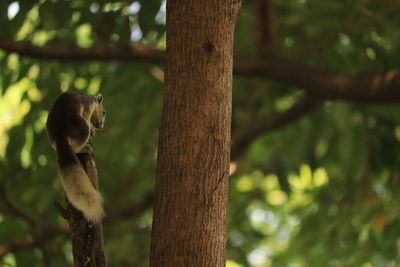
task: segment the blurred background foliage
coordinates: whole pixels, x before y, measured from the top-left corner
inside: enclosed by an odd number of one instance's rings
[[[227,267],[252,266],[398,266],[400,262],[400,193],[400,113],[397,104],[369,104],[341,101],[325,101],[321,107],[283,128],[269,130],[251,141],[251,147],[231,162],[228,256]],[[51,104],[61,92],[68,90],[84,91],[91,94],[102,93],[107,114],[105,131],[96,133],[94,147],[102,192],[105,198],[108,217],[104,221],[105,248],[110,266],[148,266],[148,261],[157,138],[163,91],[163,64],[145,62],[43,60],[0,50],[0,266],[70,266],[73,260],[65,226],[66,222],[57,212],[53,202],[64,201],[54,153],[48,144],[45,123]],[[399,10],[394,1],[362,0],[320,1],[316,0],[273,0],[271,25],[274,52],[284,57],[334,72],[350,74],[384,72],[397,68],[400,54]],[[116,47],[137,43],[160,49],[165,49],[165,2],[160,0],[123,1],[77,0],[42,0],[14,1],[2,0],[0,4],[0,39],[29,42],[39,47],[50,44],[62,47],[75,46],[86,48],[101,45]],[[289,109],[304,94],[301,88],[265,79],[235,76],[233,89],[234,105],[232,133],[234,137],[260,119]],[[257,1],[244,0],[236,28],[235,59],[257,55]]]

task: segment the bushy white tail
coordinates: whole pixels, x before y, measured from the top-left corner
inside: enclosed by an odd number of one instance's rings
[[[104,215],[103,203],[103,199],[100,193],[93,185],[83,168],[78,158],[72,150],[66,140],[56,140],[56,147],[58,162],[64,190],[68,199],[73,206],[82,212],[86,219],[94,223],[98,223]]]
[[[72,165],[66,166],[62,168],[60,165],[60,170],[62,178],[62,182],[66,195],[68,199],[74,207],[81,211],[88,220],[95,223],[98,223],[104,215],[103,200],[101,194],[95,189],[86,173],[80,164],[80,163]]]

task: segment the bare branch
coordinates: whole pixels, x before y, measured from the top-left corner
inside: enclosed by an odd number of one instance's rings
[[[37,235],[33,236],[34,235],[28,235],[23,238],[7,244],[8,245],[0,245],[0,259],[10,252],[14,252],[23,249],[31,247],[39,246],[40,245],[49,239],[59,235],[68,233],[68,227],[67,223],[62,225],[54,226],[47,226],[43,228],[41,233]]]
[[[371,102],[375,103],[382,102],[400,102],[400,72],[394,70],[378,74],[362,74],[351,75],[331,73],[317,68],[309,67],[305,65],[275,57],[271,57],[262,61],[257,59],[242,61],[235,64],[234,71],[235,74],[244,76],[268,78],[304,89],[310,95],[317,98],[328,99],[338,99],[354,101]]]
[[[160,62],[164,60],[164,51],[157,49],[150,48],[146,46],[137,44],[136,45],[115,47],[107,46],[98,46],[89,48],[85,48],[74,46],[60,46],[52,45],[36,46],[24,41],[13,41],[0,38],[0,49],[10,52],[14,52],[20,55],[43,59],[67,60],[72,61],[101,60],[132,61]]]
[[[258,33],[258,48],[261,55],[267,55],[271,53],[273,49],[272,26],[272,0],[257,0],[256,5]]]
[[[34,226],[37,224],[36,223],[35,219],[30,216],[19,209],[8,197],[8,195],[6,191],[3,187],[4,186],[0,185],[0,200],[2,200],[3,201],[8,212],[9,213],[14,215],[14,216],[19,218],[23,220],[32,226]]]
[[[270,56],[262,60],[254,59],[237,61],[234,65],[234,74],[244,76],[266,78],[276,81],[295,86],[305,90],[312,96],[327,99],[339,99],[353,101],[359,101],[376,103],[379,102],[400,102],[400,71],[391,70],[385,73],[371,74],[359,74],[351,75],[332,73],[313,67],[292,61],[285,60],[278,57]],[[139,45],[135,45],[130,47],[102,47],[82,48],[70,46],[68,47],[61,47],[50,45],[46,45],[41,47],[35,46],[26,42],[20,42],[8,41],[0,38],[0,49],[10,52],[15,52],[21,55],[44,59],[65,60],[112,60],[131,61],[154,62],[163,62],[164,58],[164,51]]]
[[[314,99],[307,96],[305,96],[290,108],[287,110],[282,112],[269,114],[263,118],[256,121],[251,122],[248,127],[244,127],[245,131],[237,135],[237,136],[233,141],[233,145],[231,151],[231,159],[234,160],[241,156],[248,148],[253,141],[257,138],[269,131],[275,130],[283,127],[293,122],[302,118],[306,115],[318,108],[322,105],[323,101]]]
[[[376,0],[376,1],[392,6],[398,8],[400,8],[400,0]]]
[[[16,240],[7,244],[0,244],[0,259],[10,252],[14,252],[19,250],[28,248],[33,247],[37,247],[41,245],[51,238],[64,234],[68,234],[68,224],[62,224],[64,225],[48,226],[44,226],[40,234],[36,235],[28,235],[21,239]],[[135,203],[120,210],[110,214],[105,217],[104,223],[108,223],[123,218],[135,218],[137,217],[153,205],[153,193],[148,193],[139,203]]]
[[[68,220],[68,213],[67,209],[62,206],[60,202],[56,201],[54,204],[57,209],[59,213],[63,218]]]
[[[135,218],[139,216],[143,211],[153,206],[153,202],[154,194],[152,191],[145,196],[143,198],[140,202],[136,203],[135,203],[120,210],[110,214],[105,217],[105,222],[111,221],[120,218]]]

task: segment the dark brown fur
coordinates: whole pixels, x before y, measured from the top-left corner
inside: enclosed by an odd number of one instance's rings
[[[99,192],[94,188],[79,162],[75,154],[87,151],[87,146],[90,136],[94,134],[95,129],[103,129],[105,116],[105,111],[102,105],[103,98],[102,95],[93,96],[78,92],[65,92],[56,100],[49,113],[46,125],[51,145],[56,149],[59,167],[62,178],[62,183],[68,199],[77,209],[81,210],[87,219],[91,221],[96,222],[100,220],[104,213],[102,205],[102,198]]]

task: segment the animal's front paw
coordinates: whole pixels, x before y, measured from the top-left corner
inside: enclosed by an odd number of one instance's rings
[[[90,136],[93,137],[95,135],[96,129],[93,127],[91,127],[90,132]]]
[[[93,150],[91,145],[87,144],[77,153],[89,154],[93,153]]]

